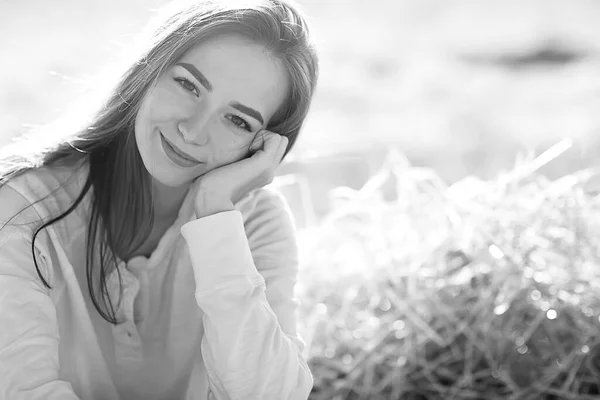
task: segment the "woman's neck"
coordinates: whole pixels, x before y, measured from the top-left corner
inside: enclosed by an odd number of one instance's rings
[[[169,187],[153,179],[153,201],[154,215],[155,219],[175,219],[190,187],[191,186]]]

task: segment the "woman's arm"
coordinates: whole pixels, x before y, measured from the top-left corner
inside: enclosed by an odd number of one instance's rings
[[[34,400],[41,399],[71,400],[78,399],[73,390],[71,384],[59,379],[59,342],[58,327],[55,308],[48,291],[38,276],[34,265],[31,245],[32,237],[32,227],[23,223],[35,221],[38,214],[23,212],[24,218],[17,218],[4,225],[11,217],[30,205],[20,194],[4,184],[0,190],[0,357],[0,400],[27,399]],[[47,278],[50,269],[39,249],[35,248],[37,261],[43,274]],[[33,211],[30,207],[27,211]]]
[[[297,251],[293,226],[283,201],[266,190],[260,189],[252,197],[254,211],[244,223],[240,211],[226,211],[192,221],[182,227],[182,233],[187,241],[196,279],[196,299],[204,314],[203,318],[205,333],[201,346],[212,393],[218,399],[307,399],[313,384],[312,375],[301,353],[303,344],[296,331],[294,291],[297,272]]]

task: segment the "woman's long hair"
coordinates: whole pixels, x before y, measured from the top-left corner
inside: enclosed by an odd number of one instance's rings
[[[96,113],[73,133],[63,132],[61,137],[50,140],[44,135],[45,144],[33,139],[10,150],[10,156],[0,160],[0,185],[30,169],[64,163],[72,165],[80,160],[89,164],[89,173],[81,191],[71,206],[59,215],[41,224],[33,234],[32,254],[37,272],[45,287],[52,288],[40,271],[34,250],[35,240],[41,230],[65,218],[83,201],[87,193],[92,190],[86,246],[86,275],[91,297],[96,308],[103,318],[114,324],[118,323],[113,304],[108,293],[106,280],[109,272],[116,264],[118,254],[126,262],[149,236],[153,225],[152,188],[151,178],[144,166],[136,144],[134,129],[135,119],[142,100],[166,68],[174,64],[188,49],[204,40],[219,34],[237,33],[266,48],[274,56],[282,61],[288,72],[290,85],[286,100],[270,121],[267,129],[288,136],[289,142],[286,154],[293,147],[309,108],[315,88],[317,76],[317,57],[310,41],[306,22],[293,6],[282,0],[199,0],[171,3],[155,23],[133,59],[132,64],[121,77]]]

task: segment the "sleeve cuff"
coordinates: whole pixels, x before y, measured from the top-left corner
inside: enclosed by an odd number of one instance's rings
[[[196,295],[217,291],[224,288],[245,287],[251,290],[256,287],[265,285],[264,279],[258,272],[254,264],[245,232],[242,214],[236,210],[231,210],[211,215],[188,222],[181,227],[181,233],[187,243],[196,283]]]

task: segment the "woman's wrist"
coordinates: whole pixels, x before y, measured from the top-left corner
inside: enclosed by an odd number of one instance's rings
[[[199,188],[196,198],[195,209],[196,217],[200,218],[223,212],[235,210],[235,208],[229,196],[207,189]]]

